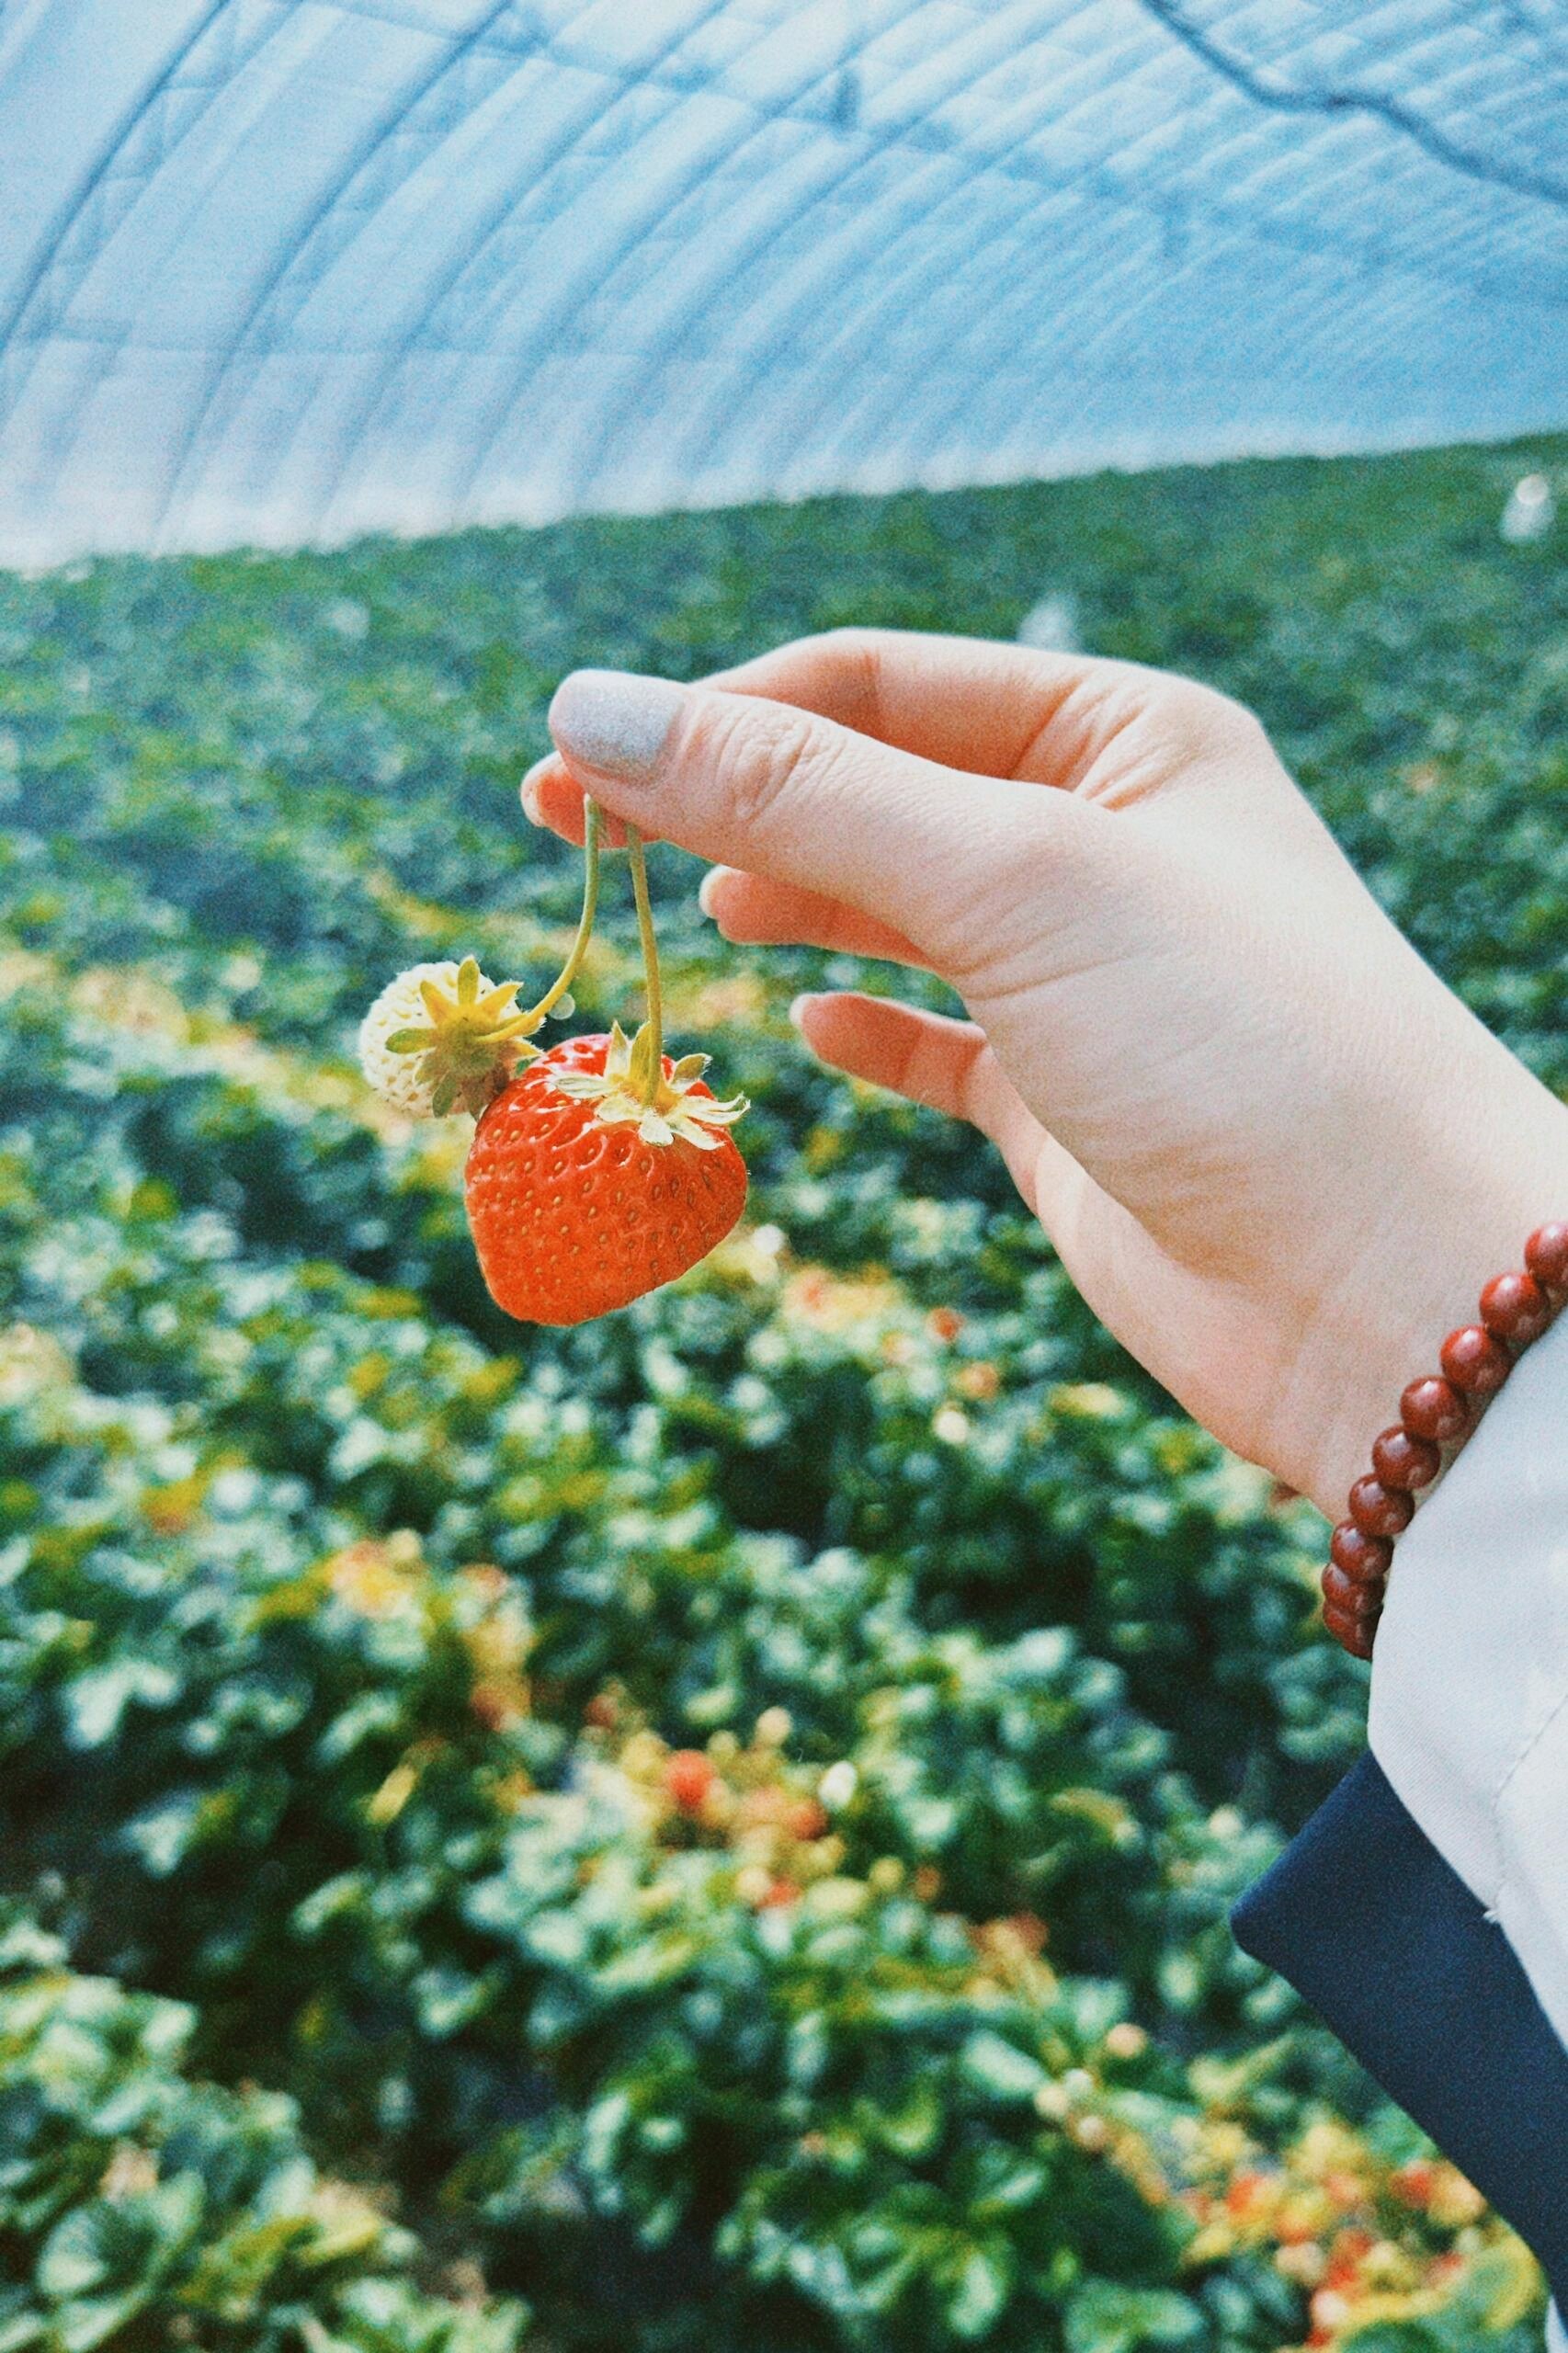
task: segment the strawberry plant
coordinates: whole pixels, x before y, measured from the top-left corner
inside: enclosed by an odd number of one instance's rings
[[[0,2341],[22,2352],[192,2344],[277,2353],[516,2353],[527,2332],[527,2309],[515,2300],[476,2296],[460,2273],[445,2297],[423,2292],[415,2277],[418,2243],[388,2219],[384,2194],[321,2175],[301,2143],[293,2103],[275,2092],[222,2090],[186,2073],[193,2019],[177,2005],[68,1970],[62,1947],[12,1904],[0,1913]]]
[[[801,631],[851,619],[1010,634],[1045,586],[1069,597],[1094,648],[1190,667],[1252,700],[1385,900],[1465,996],[1561,1087],[1568,939],[1561,676],[1568,595],[1560,545],[1506,546],[1494,525],[1514,477],[1565,463],[1555,443],[563,526],[297,556],[115,563],[0,585],[0,2346],[131,2353],[494,2353],[532,2337],[556,2353],[930,2353],[1325,2347],[1521,2353],[1539,2335],[1540,2284],[1518,2246],[1281,1987],[1235,1951],[1224,1914],[1360,1746],[1365,1677],[1312,1631],[1313,1518],[1194,1430],[1095,1323],[971,1137],[811,1067],[783,1019],[795,987],[885,976],[801,951],[746,964],[706,935],[684,860],[656,847],[627,905],[517,821],[515,792],[557,678],[585,661],[689,675]],[[606,1185],[726,1172],[711,1221],[603,1290],[509,1291],[573,1259],[564,1227],[538,1251],[539,1110],[551,1154]],[[658,893],[658,1030],[713,1043],[747,1110],[744,1171],[690,1061],[621,1034]],[[484,976],[556,972],[542,998]]]

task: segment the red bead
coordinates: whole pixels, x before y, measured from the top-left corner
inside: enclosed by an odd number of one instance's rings
[[[1371,1585],[1358,1585],[1332,1561],[1323,1573],[1321,1586],[1325,1604],[1354,1617],[1363,1617],[1375,1614],[1382,1608],[1383,1584],[1381,1579]]]
[[[1347,1653],[1363,1660],[1369,1660],[1373,1654],[1376,1628],[1376,1620],[1351,1617],[1326,1605],[1323,1613],[1325,1628]]]
[[[1501,1342],[1480,1324],[1471,1324],[1451,1332],[1444,1341],[1439,1357],[1444,1375],[1458,1388],[1474,1396],[1491,1396],[1503,1386],[1512,1368],[1512,1358]]]
[[[1527,1267],[1538,1282],[1556,1290],[1568,1289],[1568,1222],[1556,1221],[1539,1227],[1527,1242],[1525,1255]]]
[[[1375,1473],[1383,1485],[1408,1491],[1417,1490],[1429,1484],[1440,1470],[1441,1459],[1437,1447],[1413,1436],[1401,1427],[1394,1426],[1382,1432],[1373,1445],[1371,1459]]]
[[[1357,1585],[1366,1585],[1386,1575],[1392,1558],[1392,1546],[1387,1540],[1365,1534],[1352,1520],[1346,1520],[1335,1529],[1330,1547],[1331,1560]]]
[[[1387,1486],[1372,1476],[1363,1476],[1349,1490],[1348,1504],[1350,1517],[1361,1532],[1375,1538],[1395,1537],[1408,1526],[1415,1507],[1407,1492]]]
[[[1426,1376],[1408,1384],[1401,1397],[1401,1415],[1403,1427],[1413,1437],[1443,1443],[1457,1438],[1468,1426],[1469,1413],[1462,1393],[1449,1381],[1437,1376]]]
[[[1481,1316],[1488,1330],[1499,1338],[1523,1346],[1540,1336],[1550,1321],[1550,1305],[1540,1286],[1532,1275],[1523,1272],[1509,1272],[1495,1277],[1482,1291],[1480,1302]]]

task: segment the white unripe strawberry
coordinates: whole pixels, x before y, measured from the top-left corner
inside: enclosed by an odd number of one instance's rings
[[[483,975],[472,957],[462,961],[424,962],[405,970],[385,987],[364,1017],[358,1035],[359,1059],[365,1076],[385,1101],[415,1120],[444,1115],[455,1108],[482,1109],[511,1075],[518,1060],[537,1051],[525,1043],[526,1020],[515,1013],[516,983],[498,987]]]

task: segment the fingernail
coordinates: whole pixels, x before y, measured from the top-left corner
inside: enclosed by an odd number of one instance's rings
[[[711,917],[714,914],[714,900],[720,883],[726,870],[716,867],[709,870],[703,876],[699,884],[698,895],[699,908],[703,914]]]
[[[557,690],[548,715],[552,735],[562,753],[601,776],[635,782],[647,779],[653,770],[686,699],[685,689],[675,682],[616,671],[586,669],[572,673]]]
[[[819,1001],[817,995],[807,992],[795,996],[789,1008],[789,1019],[795,1028],[803,1031],[803,1017],[805,1009]]]

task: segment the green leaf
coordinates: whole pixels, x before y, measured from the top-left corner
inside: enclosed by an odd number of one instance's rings
[[[866,2131],[896,2154],[912,2160],[924,2156],[936,2144],[944,2122],[946,2108],[937,2080],[929,2075],[917,2079],[896,2108],[883,2108],[866,2101],[860,2108]]]
[[[149,2305],[155,2291],[151,2283],[141,2283],[113,2296],[73,2302],[61,2309],[54,2318],[54,2336],[61,2353],[93,2353],[119,2333],[127,2323]]]
[[[963,2075],[972,2083],[1000,2100],[1014,2102],[1029,2101],[1049,2079],[1047,2070],[1036,2060],[995,2033],[984,2029],[968,2038],[960,2058]]]
[[[123,1834],[154,1878],[165,1878],[175,1871],[199,1836],[204,1807],[202,1793],[198,1790],[174,1792],[154,1807],[132,1818]]]
[[[1137,2348],[1149,2345],[1176,2346],[1185,2344],[1201,2333],[1205,2325],[1200,2311],[1190,2300],[1173,2291],[1124,2287],[1108,2279],[1088,2279],[1072,2296],[1065,2313],[1064,2333],[1067,2353],[1137,2353]]]
[[[987,2247],[975,2246],[963,2262],[956,2288],[948,2302],[948,2320],[956,2336],[966,2342],[977,2340],[989,2333],[1002,2314],[1011,2296],[1014,2281],[1013,2268],[1005,2242]]]
[[[81,1675],[66,1687],[63,1696],[69,1712],[71,1743],[78,1748],[99,1748],[111,1741],[119,1731],[126,1708],[138,1703],[161,1710],[176,1699],[179,1690],[178,1677],[166,1666],[132,1654]]]

